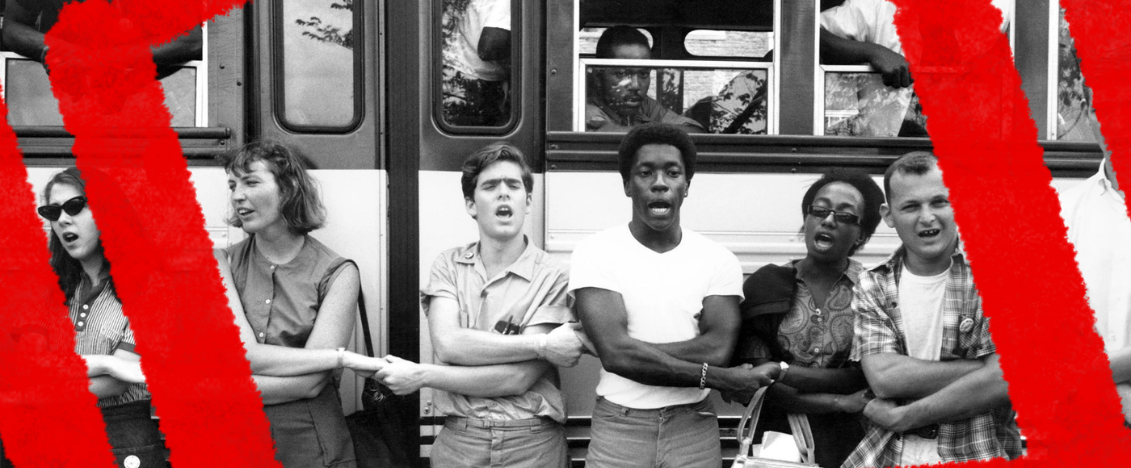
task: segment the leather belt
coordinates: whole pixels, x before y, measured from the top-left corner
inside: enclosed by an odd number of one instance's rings
[[[909,435],[914,435],[926,439],[936,439],[938,436],[939,428],[939,424],[933,424],[906,431],[902,434]]]

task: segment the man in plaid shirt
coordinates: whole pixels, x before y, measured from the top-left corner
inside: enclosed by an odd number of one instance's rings
[[[1020,438],[988,326],[988,320],[983,314],[970,267],[962,253],[946,188],[933,154],[915,151],[900,158],[886,171],[884,184],[888,203],[880,207],[885,222],[896,230],[903,244],[886,262],[862,274],[854,292],[855,336],[851,359],[860,361],[874,396],[863,411],[871,423],[865,438],[841,468],[909,465],[989,459],[996,457],[1014,458],[1021,455]]]

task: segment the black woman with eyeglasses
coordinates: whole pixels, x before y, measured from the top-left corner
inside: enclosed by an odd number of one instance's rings
[[[860,263],[850,257],[870,239],[881,219],[879,209],[884,200],[883,192],[870,176],[855,170],[835,169],[826,173],[809,188],[802,200],[803,232],[807,253],[804,258],[781,265],[768,265],[756,271],[744,284],[744,300],[740,307],[743,319],[742,333],[734,357],[734,364],[779,362],[782,376],[768,390],[759,429],[790,433],[787,414],[798,413],[807,415],[814,437],[816,461],[823,468],[837,468],[865,435],[858,417],[867,402],[865,378],[859,366],[849,360],[853,337],[853,288],[863,268]]]
[[[77,169],[69,168],[54,175],[47,184],[43,194],[46,204],[38,208],[39,214],[50,222],[50,240],[51,264],[59,278],[76,336],[75,352],[83,357],[88,366],[89,390],[97,396],[114,456],[119,467],[166,466],[165,447],[156,423],[151,417],[150,397],[139,363],[140,357],[134,349],[134,336],[116,293],[110,273],[110,266],[104,255],[99,231],[85,197],[85,184]]]

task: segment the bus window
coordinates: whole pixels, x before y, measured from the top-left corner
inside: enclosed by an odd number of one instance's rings
[[[277,4],[277,14],[281,16],[276,33],[282,46],[282,63],[277,65],[282,72],[278,78],[282,83],[276,90],[281,121],[285,127],[302,131],[346,132],[352,129],[360,120],[360,62],[361,44],[354,41],[354,28],[360,21],[361,2],[350,0],[285,0]]]
[[[691,55],[703,57],[732,57],[763,58],[772,50],[773,38],[773,32],[710,30],[696,30],[688,33],[684,40],[684,47]]]
[[[840,4],[827,8],[819,14],[820,34],[820,69],[823,79],[818,79],[818,105],[815,128],[817,134],[866,137],[926,137],[926,118],[911,87],[912,80],[902,46],[893,23],[896,6],[888,0],[846,0]],[[1003,13],[1002,33],[1011,34],[1014,0],[992,0],[993,4]],[[848,51],[855,49],[851,42],[868,42],[878,47],[868,49],[866,62],[857,64]],[[818,0],[818,6],[828,6],[832,4]]]
[[[579,67],[575,76],[573,125],[575,131],[622,132],[641,123],[658,121],[679,125],[691,132],[746,134],[776,134],[776,104],[773,49],[775,21],[775,0],[759,0],[752,2],[703,1],[579,2],[579,29],[575,34],[575,52]]]
[[[438,75],[441,98],[438,119],[446,130],[456,132],[467,131],[473,128],[494,127],[493,133],[499,132],[512,121],[512,85],[515,81],[512,70],[513,47],[517,42],[512,34],[512,0],[440,0],[440,71]]]
[[[1069,26],[1064,15],[1064,10],[1054,2],[1051,6],[1059,11],[1057,60],[1056,103],[1055,125],[1048,127],[1056,129],[1054,139],[1070,141],[1096,141],[1091,129],[1092,124],[1084,97],[1083,80],[1073,39],[1069,31]]]
[[[583,76],[574,114],[583,117],[577,124],[577,131],[623,132],[636,125],[651,122],[663,122],[679,126],[692,133],[767,134],[773,114],[770,100],[772,64],[761,62],[667,61],[611,59],[582,59]]]

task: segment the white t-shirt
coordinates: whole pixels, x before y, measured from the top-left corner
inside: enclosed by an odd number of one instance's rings
[[[572,253],[569,287],[570,292],[587,287],[600,288],[619,293],[623,298],[628,319],[627,332],[631,338],[650,343],[665,343],[691,340],[700,334],[698,320],[703,307],[703,299],[709,296],[742,296],[742,271],[736,256],[721,246],[686,228],[682,228],[682,240],[674,250],[660,254],[642,245],[631,234],[626,224],[598,233],[580,242]],[[603,370],[595,393],[618,405],[639,409],[649,409],[699,402],[710,392],[693,387],[665,387],[646,385]]]
[[[1076,259],[1086,285],[1089,304],[1095,312],[1097,331],[1104,340],[1106,350],[1110,353],[1131,345],[1131,221],[1128,217],[1123,199],[1106,178],[1101,167],[1100,172],[1077,186],[1061,194],[1062,215],[1068,228],[1068,239],[1075,247]]]
[[[907,347],[908,356],[918,359],[936,361],[940,359],[943,331],[942,320],[944,299],[949,272],[949,268],[936,276],[919,276],[912,273],[904,265],[900,278],[898,294]]]
[[[510,0],[470,0],[462,18],[444,18],[445,23],[452,21],[458,21],[458,28],[443,49],[444,65],[455,69],[472,78],[487,81],[502,81],[507,79],[508,75],[507,69],[498,63],[484,61],[480,58],[477,50],[479,41],[483,28],[491,27],[510,31],[511,24]]]
[[[843,4],[821,12],[821,26],[832,33],[843,38],[880,45],[902,55],[906,55],[894,25],[894,17],[897,9],[895,5],[887,0],[846,0]],[[1004,31],[1009,27],[1015,0],[992,0],[992,4],[1002,11],[1003,20],[1000,30]]]

